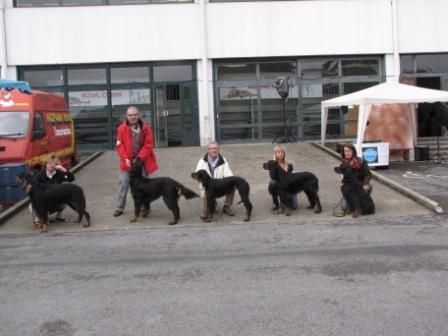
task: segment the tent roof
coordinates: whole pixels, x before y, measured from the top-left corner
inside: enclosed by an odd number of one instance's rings
[[[349,94],[331,99],[322,101],[322,107],[332,107],[346,105],[382,104],[409,103],[421,103],[426,102],[430,103],[435,102],[448,102],[448,91],[434,90],[393,82],[386,82],[372,87]]]

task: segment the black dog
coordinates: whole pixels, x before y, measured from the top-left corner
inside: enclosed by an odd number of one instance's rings
[[[282,174],[273,174],[282,177],[278,184],[279,195],[281,204],[287,216],[291,215],[292,209],[292,195],[302,191],[306,194],[310,204],[307,208],[311,209],[315,208],[315,213],[320,213],[322,209],[319,196],[318,195],[318,178],[312,172],[300,172],[296,173],[290,173],[286,175]],[[277,169],[281,169],[274,159],[263,163],[263,169],[271,171]]]
[[[348,208],[345,210],[349,213],[355,218],[361,215],[375,214],[375,206],[372,198],[370,192],[366,192],[363,188],[363,184],[359,181],[350,165],[343,163],[341,166],[333,168],[335,172],[343,175],[341,190],[343,196],[347,203]]]
[[[28,195],[33,208],[37,215],[39,220],[37,227],[41,229],[43,232],[47,232],[49,223],[48,216],[51,214],[60,210],[65,203],[67,205],[78,213],[78,222],[81,222],[83,215],[86,219],[86,223],[82,227],[89,227],[91,224],[90,219],[90,215],[86,210],[86,199],[82,188],[77,185],[71,183],[55,184],[46,184],[38,182],[35,178],[32,173],[26,173],[22,172],[17,176],[17,180],[21,187]]]
[[[141,161],[137,160],[134,164],[130,176],[130,184],[131,192],[134,202],[134,217],[131,222],[137,221],[140,216],[141,209],[143,208],[142,217],[147,217],[150,210],[150,203],[162,196],[164,202],[173,214],[173,220],[168,223],[171,225],[175,225],[180,218],[180,212],[178,204],[178,200],[181,194],[187,199],[189,199],[200,196],[173,179],[168,177],[152,178],[144,178],[142,174],[143,169],[143,165]]]
[[[191,177],[203,185],[206,193],[208,210],[208,217],[204,220],[208,222],[212,221],[216,205],[216,198],[222,197],[231,192],[236,188],[246,209],[246,216],[243,221],[249,221],[253,207],[250,201],[249,196],[250,186],[246,180],[237,176],[226,177],[221,179],[213,179],[205,170],[201,169],[191,174]]]

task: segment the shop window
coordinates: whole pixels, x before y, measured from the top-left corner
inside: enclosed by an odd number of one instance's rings
[[[154,66],[153,71],[154,81],[162,82],[169,81],[187,81],[193,79],[192,67],[189,65],[174,65],[170,66]]]
[[[176,3],[193,3],[195,0],[14,0],[15,7],[47,7],[70,6],[84,6],[119,5],[130,5],[153,4]]]
[[[100,84],[106,84],[106,72],[105,68],[99,68],[95,69],[89,68],[91,69],[70,69],[67,71],[68,83],[70,85],[79,85]]]
[[[18,7],[48,7],[59,6],[61,1],[57,0],[15,0],[15,6]]]
[[[180,89],[178,84],[167,84],[166,87],[166,100],[169,101],[176,101],[180,100]]]
[[[341,60],[342,72],[342,76],[362,76],[379,75],[379,61],[375,59],[369,59],[365,60]]]
[[[378,82],[346,82],[348,83],[343,83],[343,94],[347,94],[359,91],[370,87],[378,84]]]
[[[417,68],[417,73],[448,73],[448,54],[429,54],[427,55],[415,55]]]
[[[64,82],[63,77],[63,70],[31,70],[29,71],[25,70],[22,75],[24,80],[28,82],[32,88],[45,88],[59,86],[63,86]]]
[[[62,0],[62,5],[65,6],[95,6],[104,5],[106,4],[106,0]]]
[[[338,68],[339,62],[336,60],[326,60],[322,61],[306,61],[300,63],[301,75],[302,79],[315,79],[329,77],[334,77],[338,76]]]
[[[149,75],[149,67],[125,67],[121,68],[111,68],[110,73],[111,71],[111,84],[119,84],[142,83],[149,83],[150,80]]]
[[[260,75],[262,80],[275,82],[276,79],[281,76],[288,76],[291,78],[295,78],[297,74],[296,73],[296,62],[283,62],[279,63],[264,63],[260,64]]]
[[[256,79],[256,64],[235,63],[233,64],[228,64],[218,65],[218,80],[245,80]]]
[[[401,73],[406,74],[414,73],[414,57],[411,55],[402,55],[400,58],[400,63]]]

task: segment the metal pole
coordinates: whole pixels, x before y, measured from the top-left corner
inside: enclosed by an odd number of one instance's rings
[[[0,39],[0,49],[1,67],[0,78],[7,79],[7,62],[6,41],[6,32],[5,11],[5,1],[7,0],[0,0],[0,12],[1,10],[0,17],[0,28],[1,32]]]
[[[395,82],[399,83],[400,71],[400,59],[399,48],[398,33],[397,12],[397,0],[391,0],[392,18],[392,26],[393,42],[394,64],[394,78]]]
[[[205,116],[203,124],[204,128],[203,133],[208,140],[208,141],[212,140],[212,126],[214,126],[213,112],[209,105],[209,89],[208,76],[209,78],[207,51],[207,28],[206,5],[206,0],[199,0],[200,8],[201,26],[202,48],[201,58],[202,66],[202,85],[203,89],[202,92],[202,97],[203,101],[202,108],[205,109],[205,113],[199,113]]]

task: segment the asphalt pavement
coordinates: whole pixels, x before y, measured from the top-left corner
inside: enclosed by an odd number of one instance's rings
[[[299,207],[289,218],[271,211],[271,198],[267,191],[269,177],[268,172],[262,169],[262,163],[272,158],[274,145],[268,144],[221,145],[221,152],[229,162],[234,174],[247,179],[251,187],[250,195],[254,208],[251,222],[256,223],[270,223],[283,222],[298,223],[311,220],[317,222],[334,217],[334,211],[338,206],[341,199],[340,186],[341,176],[334,173],[333,168],[339,164],[339,159],[311,143],[285,143],[287,159],[292,162],[296,171],[309,171],[315,173],[319,179],[319,193],[324,212],[316,214],[306,208],[308,201],[303,193],[298,195]],[[82,224],[75,223],[77,215],[70,209],[64,210],[69,222],[50,224],[50,233],[126,229],[157,228],[174,228],[167,224],[172,215],[160,199],[153,203],[151,215],[134,224],[129,221],[132,216],[133,201],[129,193],[126,212],[121,217],[113,217],[117,193],[117,183],[118,159],[115,151],[107,151],[75,173],[76,183],[84,188],[87,200],[87,209],[92,217],[92,226],[86,229],[82,228]],[[156,150],[160,170],[156,176],[168,176],[174,178],[193,190],[198,190],[197,183],[190,177],[199,159],[206,151],[206,147],[179,147]],[[431,210],[407,196],[373,179],[373,196],[376,206],[375,219],[432,214]],[[441,184],[444,166],[434,166],[424,178],[409,178],[410,174],[404,173],[412,163],[407,165],[393,164],[386,170],[376,171],[379,175],[399,184],[407,185],[417,191],[421,191],[423,196],[434,197],[445,205],[446,188]],[[237,214],[233,217],[221,214],[222,200],[218,201],[219,212],[212,223],[204,223],[200,220],[201,204],[199,199],[187,200],[180,198],[181,219],[175,227],[186,227],[243,224],[244,208],[242,204],[237,204],[240,195],[236,195],[233,208]],[[33,226],[29,210],[26,207],[0,225],[0,234],[37,233]],[[343,217],[338,219],[343,223],[357,220],[350,217]],[[438,182],[427,183],[434,180]]]

